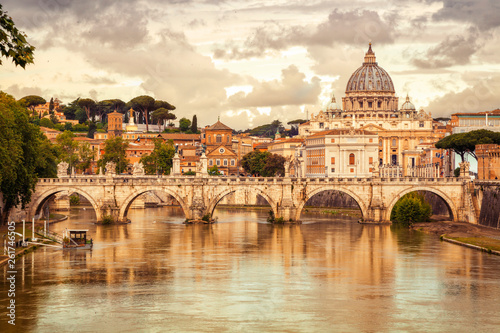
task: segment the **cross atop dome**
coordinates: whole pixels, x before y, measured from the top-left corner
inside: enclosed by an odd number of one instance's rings
[[[371,42],[369,44],[369,48],[365,55],[364,59],[364,63],[367,64],[377,64],[376,62],[376,58],[374,52],[372,51]]]

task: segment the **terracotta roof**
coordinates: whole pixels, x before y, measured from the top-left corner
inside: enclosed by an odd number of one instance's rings
[[[313,137],[317,137],[329,135],[349,135],[351,130],[352,129],[335,129],[331,130],[328,130],[320,132],[315,133],[309,136],[308,138]],[[365,130],[360,129],[356,129],[352,131],[354,131],[354,135],[361,135],[359,134],[366,135],[377,135],[377,133]]]
[[[200,134],[194,134],[174,133],[162,133],[157,136],[161,136],[163,139],[168,140],[170,139],[175,140],[182,140],[199,141],[202,139],[201,138]]]
[[[53,132],[62,133],[62,132],[57,130],[41,126],[40,125],[40,130],[43,132]]]
[[[201,159],[200,158],[199,156],[185,156],[180,160],[185,161],[193,161],[197,162]]]
[[[216,122],[216,123],[206,128],[206,129],[213,130],[231,130],[232,132],[232,128],[229,127],[219,121]]]
[[[500,115],[500,109],[495,109],[497,110],[479,112],[473,113],[455,113],[451,115],[453,116],[476,116],[488,114],[489,115]]]

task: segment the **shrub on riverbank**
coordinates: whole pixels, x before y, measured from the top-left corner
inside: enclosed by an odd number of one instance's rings
[[[413,192],[407,194],[400,199],[395,205],[391,213],[391,220],[395,222],[400,223],[405,226],[410,226],[416,222],[424,222],[429,220],[432,213],[432,209],[429,203],[425,200],[423,195],[417,192]]]

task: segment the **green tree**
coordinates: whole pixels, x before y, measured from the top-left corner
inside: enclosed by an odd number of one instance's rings
[[[253,129],[249,130],[250,135],[269,137],[273,138],[276,133],[277,129],[278,130],[282,133],[286,131],[282,124],[279,120],[276,120],[272,122],[272,123],[264,125],[259,126]]]
[[[77,149],[78,157],[77,169],[82,170],[80,171],[85,172],[91,165],[91,164],[95,157],[95,151],[91,149],[90,143],[86,142],[82,142],[78,145]]]
[[[299,125],[303,123],[307,122],[307,120],[301,119],[298,119],[291,121],[286,124],[291,125],[291,128],[290,133],[289,133],[291,137],[294,136],[298,135],[299,131],[298,130]]]
[[[28,64],[33,63],[34,60],[33,53],[36,48],[32,46],[27,42],[25,33],[19,31],[16,27],[14,22],[10,16],[8,16],[7,12],[3,10],[1,3],[0,6],[0,48],[1,56],[7,58],[11,58],[15,65],[24,68]],[[0,65],[2,64],[2,60],[0,58]]]
[[[94,117],[97,111],[97,104],[94,100],[87,98],[83,99],[78,99],[77,104],[85,111],[86,117],[89,121],[94,121]]]
[[[98,166],[104,168],[108,162],[114,162],[116,165],[116,172],[121,173],[125,171],[129,163],[128,159],[126,157],[126,151],[128,147],[129,143],[125,140],[120,137],[115,137],[109,139],[104,142],[104,153],[101,158],[98,162]]]
[[[54,101],[52,97],[51,98],[49,104],[49,113],[53,113],[54,109]]]
[[[79,99],[76,99],[63,108],[62,111],[67,119],[74,120],[79,120],[79,123],[82,123],[86,121],[86,116],[85,112],[78,104]]]
[[[56,148],[58,152],[59,162],[63,161],[69,164],[70,171],[71,173],[72,168],[78,166],[79,159],[77,151],[78,147],[78,142],[74,140],[76,136],[73,132],[69,131],[65,131],[56,137]]]
[[[242,166],[247,173],[258,176],[266,177],[283,176],[284,174],[284,167],[285,157],[267,152],[254,151],[247,154],[242,158],[241,163]]]
[[[39,105],[47,103],[45,99],[39,96],[35,95],[29,95],[20,99],[19,102],[25,107],[30,110],[31,110],[33,116],[35,116],[35,107]]]
[[[93,138],[94,136],[95,131],[96,133],[97,128],[96,124],[92,122],[90,122],[88,126],[87,133],[87,137],[89,138]]]
[[[159,131],[161,132],[161,124],[165,122],[165,120],[171,120],[176,119],[176,116],[169,111],[169,110],[162,107],[163,108],[156,109],[152,114],[152,121],[157,122]]]
[[[189,119],[185,118],[181,118],[179,121],[179,127],[181,131],[182,132],[186,132],[189,128],[190,130],[191,122]]]
[[[191,124],[191,131],[194,135],[195,134],[198,132],[197,117],[198,116],[194,115],[193,116]]]
[[[0,92],[0,191],[3,195],[4,207],[1,218],[3,223],[5,223],[12,208],[20,204],[22,209],[31,200],[31,196],[39,175],[43,173],[43,176],[50,175],[50,168],[55,162],[50,160],[54,153],[50,148],[50,144],[36,125],[29,123],[29,118],[24,108],[10,95]],[[42,170],[47,167],[46,173]]]
[[[454,134],[447,136],[440,140],[435,144],[436,148],[443,149],[450,149],[461,157],[462,161],[465,161],[465,155],[469,154],[477,160],[477,157],[475,153],[475,146],[478,144],[487,144],[491,143],[500,144],[500,133],[494,132],[487,130],[482,129],[482,130],[471,131],[466,133],[460,133]]]
[[[48,118],[41,118],[39,122],[39,126],[44,127],[50,128],[54,128],[54,123]]]
[[[221,173],[218,168],[217,165],[215,165],[213,166],[207,170],[208,174],[212,176],[216,176],[221,175]]]
[[[406,226],[409,226],[416,222],[424,222],[429,220],[432,213],[432,208],[429,203],[425,199],[423,194],[416,192],[412,192],[403,196],[395,205],[391,213],[391,220],[402,224]]]
[[[162,174],[169,175],[173,164],[172,160],[175,154],[175,149],[173,141],[164,142],[160,139],[156,139],[154,145],[155,143],[154,151],[150,154],[142,157],[140,161],[143,163],[146,174],[152,175],[155,174]]]
[[[127,106],[132,108],[141,112],[145,121],[146,125],[146,131],[149,131],[149,122],[150,112],[162,108],[169,110],[175,110],[175,106],[172,105],[167,102],[159,100],[155,100],[151,97],[146,95],[142,95],[134,98],[127,103]]]
[[[107,115],[108,114],[113,112],[116,111],[120,113],[125,113],[126,109],[126,103],[119,99],[109,99],[107,100],[103,100],[97,103],[96,106],[96,112],[98,115],[101,122],[104,122]]]

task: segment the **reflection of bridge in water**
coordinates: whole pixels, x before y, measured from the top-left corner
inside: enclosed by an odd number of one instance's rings
[[[76,193],[88,199],[96,213],[97,221],[108,215],[117,221],[127,220],[127,213],[134,199],[149,191],[162,192],[174,197],[179,203],[187,219],[198,219],[207,214],[211,214],[219,202],[226,196],[232,193],[238,193],[246,195],[259,195],[267,200],[276,217],[283,217],[285,221],[299,221],[302,209],[307,201],[316,194],[326,191],[337,191],[351,196],[358,204],[365,222],[384,222],[390,220],[390,214],[396,202],[405,194],[415,191],[429,191],[443,199],[447,206],[452,220],[474,222],[476,221],[472,199],[467,179],[462,177],[456,178],[373,177],[369,178],[292,178],[206,177],[182,176],[178,177],[136,176],[103,176],[94,175],[73,177],[39,179],[30,204],[26,209],[26,218],[30,218],[38,214],[41,208],[52,195],[62,192]]]

